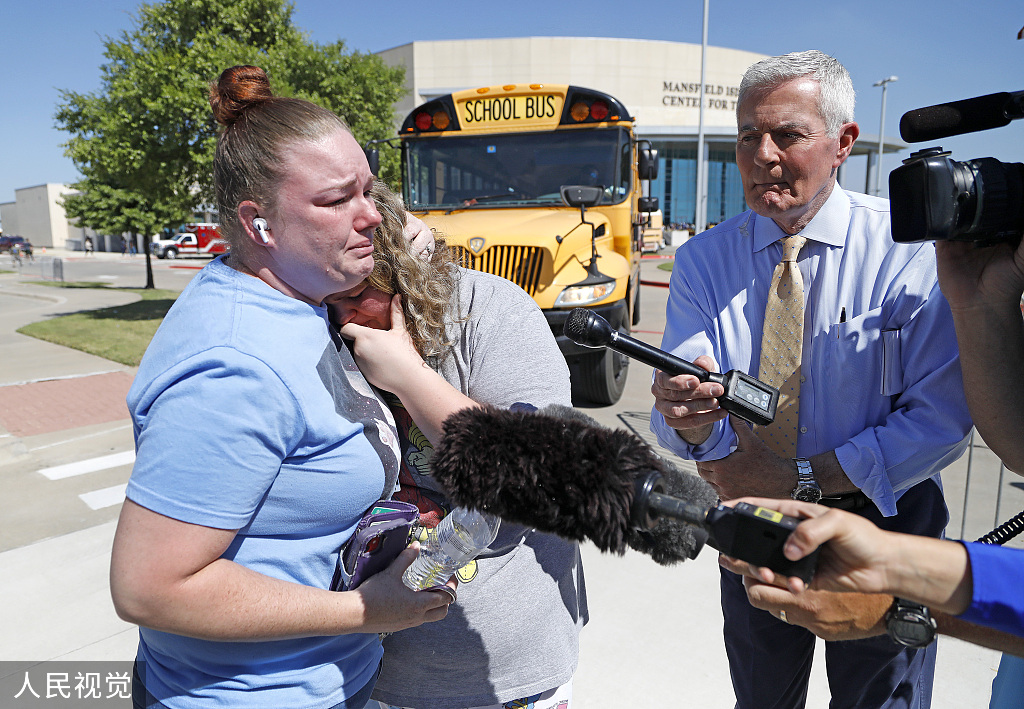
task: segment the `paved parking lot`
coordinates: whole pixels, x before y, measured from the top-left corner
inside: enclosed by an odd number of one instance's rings
[[[110,543],[124,485],[131,470],[132,432],[122,400],[134,370],[93,356],[38,341],[14,332],[23,324],[54,315],[116,304],[132,296],[115,291],[55,289],[29,283],[39,277],[26,266],[22,273],[0,274],[0,391],[0,613],[0,660],[39,661],[54,659],[123,660],[134,657],[136,630],[113,614],[107,583]],[[583,633],[574,707],[669,706],[732,707],[732,697],[721,634],[717,562],[713,550],[705,550],[698,559],[675,567],[660,567],[639,554],[608,555],[583,547],[592,621]],[[969,481],[965,459],[944,474],[952,517],[950,535],[959,536],[962,519],[969,539],[992,527],[996,492],[1003,485],[1003,519],[1024,505],[1024,495],[1011,475],[999,482],[999,466],[986,448],[975,449]],[[999,654],[947,639],[941,641],[933,708],[985,707]],[[628,428],[648,439],[650,367],[633,362],[624,398],[615,406],[585,409],[603,425]],[[103,253],[87,259],[75,254],[61,254],[65,280],[91,280],[138,287],[145,283],[144,259]],[[668,272],[657,269],[660,260],[646,259],[643,266],[642,319],[634,336],[656,345],[661,343]],[[181,289],[202,262],[154,262],[156,287]],[[826,707],[828,694],[819,656],[808,706]]]

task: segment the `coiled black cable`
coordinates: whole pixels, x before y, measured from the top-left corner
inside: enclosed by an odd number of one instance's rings
[[[977,540],[978,543],[994,544],[1001,545],[1013,538],[1024,532],[1024,509],[1022,511]]]

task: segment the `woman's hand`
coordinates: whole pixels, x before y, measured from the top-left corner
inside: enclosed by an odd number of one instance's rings
[[[406,549],[384,570],[368,579],[355,590],[347,593],[357,594],[362,602],[364,632],[394,632],[443,619],[454,596],[444,592],[432,591],[414,591],[403,585],[402,575],[418,556],[419,544],[415,543]],[[446,585],[454,591],[458,584],[453,576]]]
[[[406,239],[410,242],[411,252],[426,261],[430,261],[433,255],[435,244],[434,232],[422,220],[407,212],[403,233]]]
[[[444,420],[457,411],[478,405],[474,401],[456,389],[425,363],[416,350],[406,329],[400,298],[397,294],[391,301],[391,329],[381,330],[349,323],[341,327],[340,331],[343,336],[353,341],[353,352],[357,365],[370,383],[397,396],[422,432],[433,445],[437,445],[442,437]]]
[[[270,577],[222,557],[236,533],[185,523],[153,512],[129,500],[124,502],[113,544],[110,579],[112,597],[118,615],[129,622],[167,632],[215,641],[253,641],[398,630],[443,618],[453,597],[443,592],[415,592],[405,587],[400,577],[416,557],[417,548],[406,550],[387,568],[354,591],[340,593]]]
[[[383,330],[360,325],[350,322],[340,328],[341,335],[353,343],[352,351],[357,364],[364,376],[372,385],[401,396],[400,389],[409,382],[412,377],[422,369],[429,369],[417,351],[406,328],[401,302],[401,296],[396,294],[391,301],[391,329]]]

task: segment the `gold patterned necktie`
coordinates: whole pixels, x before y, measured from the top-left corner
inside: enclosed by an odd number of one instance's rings
[[[806,241],[805,237],[794,235],[782,239],[783,251],[782,261],[775,268],[766,305],[759,370],[759,379],[779,389],[780,395],[775,421],[771,424],[759,429],[759,435],[769,448],[781,457],[792,458],[796,456],[799,419],[799,403],[804,312],[804,283],[795,259]]]

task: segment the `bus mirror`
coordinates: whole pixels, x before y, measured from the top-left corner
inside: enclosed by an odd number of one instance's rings
[[[658,211],[659,207],[659,199],[656,197],[640,197],[638,203],[638,208],[641,213],[649,213]]]
[[[575,185],[563,185],[560,189],[562,200],[564,204],[570,207],[584,208],[596,206],[600,203],[604,195],[604,189],[597,186]]]
[[[364,151],[369,167],[371,174],[375,176],[379,175],[380,163],[379,150],[376,148],[365,148]]]
[[[638,161],[638,170],[640,179],[645,180],[653,180],[657,178],[659,165],[658,158],[658,150],[650,148],[643,148],[639,150]]]

